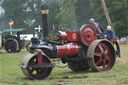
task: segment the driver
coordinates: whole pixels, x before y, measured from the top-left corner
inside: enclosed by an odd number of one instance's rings
[[[99,24],[95,22],[96,21],[92,18],[89,20],[90,24],[94,26],[96,31],[96,35],[99,36],[102,34],[102,30],[100,28]]]

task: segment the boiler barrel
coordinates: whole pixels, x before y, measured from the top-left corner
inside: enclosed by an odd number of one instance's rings
[[[81,44],[71,43],[66,43],[68,44],[60,45],[56,45],[57,51],[57,57],[65,57],[66,55],[66,57],[75,55],[81,50],[79,49],[83,46]]]

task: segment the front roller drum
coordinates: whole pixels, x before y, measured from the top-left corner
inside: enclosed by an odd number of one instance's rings
[[[31,53],[27,55],[26,55],[20,65],[22,72],[28,77],[32,79],[41,80],[48,77],[50,74],[52,70],[53,65],[51,63],[49,59],[44,55],[42,55],[42,61],[43,63],[42,64],[38,64],[38,58],[36,54]]]
[[[116,57],[114,48],[111,42],[107,40],[103,40],[105,39],[101,40],[95,40],[89,47],[87,52],[88,62],[89,65],[93,71],[97,71],[97,72],[110,70],[114,65],[115,63]]]

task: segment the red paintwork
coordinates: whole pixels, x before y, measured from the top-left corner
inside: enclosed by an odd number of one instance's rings
[[[31,75],[33,77],[38,79],[39,78],[43,76],[47,73],[48,69],[49,68],[37,68],[39,69],[31,67],[29,68],[27,68],[29,75]],[[42,64],[47,62],[43,62],[42,60],[42,63],[38,63],[40,62],[37,60],[41,60],[40,61],[43,59],[39,59],[37,58],[39,57],[34,57],[29,61],[29,65],[33,65]],[[36,59],[38,62],[35,62]],[[41,54],[41,56],[42,56],[42,55]],[[39,72],[39,70],[40,70],[40,71]]]
[[[89,46],[95,39],[96,41],[96,33],[92,26],[88,25],[86,25],[82,27],[81,30],[81,35],[80,33],[81,41],[84,43],[82,44]]]
[[[107,69],[110,64],[112,57],[110,50],[110,49],[107,45],[103,43],[99,43],[95,50],[94,57],[95,55],[94,59],[97,58],[97,61],[95,62],[98,69],[103,70]],[[106,58],[103,58],[103,54],[102,56],[103,52],[106,56]],[[99,64],[103,63],[102,64],[102,65]],[[100,66],[99,67],[99,65],[100,65]]]
[[[76,41],[79,41],[79,31],[69,32],[57,31],[59,32],[61,36],[61,40]]]
[[[68,40],[71,41],[79,41],[79,31],[75,31],[73,32],[67,32],[68,36]]]
[[[68,36],[68,34],[67,33],[62,31],[57,31],[59,32],[61,36],[61,40],[67,40]]]
[[[43,61],[42,54],[39,53],[37,54],[38,60],[38,64],[43,64],[43,62],[42,59]]]
[[[37,52],[37,58],[38,64],[43,64],[42,52],[43,51],[39,49],[35,49],[35,52]]]
[[[71,43],[66,43],[68,44],[60,45],[56,45],[57,49],[57,57],[71,56],[75,55],[81,50],[79,49],[83,46],[81,44]]]

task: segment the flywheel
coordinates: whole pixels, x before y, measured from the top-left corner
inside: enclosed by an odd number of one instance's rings
[[[94,28],[92,28],[94,27],[88,24],[87,25],[83,25],[80,30],[80,37],[81,41],[84,45],[89,46],[95,39],[96,41],[96,33]]]

